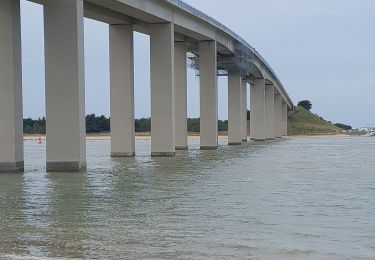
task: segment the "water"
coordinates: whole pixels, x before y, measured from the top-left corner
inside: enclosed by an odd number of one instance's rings
[[[150,148],[150,141],[137,141],[137,158],[111,159],[108,155],[111,144],[107,141],[87,142],[88,173],[45,174],[44,170],[45,146],[32,141],[25,142],[26,174],[0,174],[0,258],[19,259],[56,257],[79,258],[154,259],[375,259],[375,164],[374,160],[375,138],[357,138],[317,137],[272,141],[264,143],[251,143],[236,147],[229,147],[223,144],[217,151],[200,151],[198,141],[191,141],[191,150],[177,153],[176,158],[152,158],[148,156]]]

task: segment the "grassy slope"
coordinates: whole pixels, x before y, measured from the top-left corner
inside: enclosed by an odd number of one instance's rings
[[[309,135],[332,134],[339,133],[343,130],[326,121],[321,119],[316,115],[312,113],[301,107],[297,107],[295,112],[288,119],[288,135]]]

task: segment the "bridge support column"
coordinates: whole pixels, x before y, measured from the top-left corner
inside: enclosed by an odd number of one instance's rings
[[[217,45],[216,41],[202,41],[199,46],[199,50],[200,90],[200,145],[201,149],[216,149],[218,145],[218,98],[217,75]]]
[[[244,80],[242,80],[241,85],[241,129],[242,127],[241,132],[242,140],[243,142],[247,142],[248,123],[247,120],[247,82]]]
[[[254,81],[254,85],[251,85],[250,90],[251,107],[250,112],[251,110],[250,121],[250,136],[252,140],[260,141],[264,141],[266,139],[265,128],[265,79],[257,79]]]
[[[110,25],[109,29],[110,49],[110,87],[111,127],[111,157],[120,157],[135,156],[135,133],[134,110],[134,63],[133,40],[133,27],[130,25]]]
[[[84,32],[83,28],[84,16],[83,0],[56,0],[45,2],[44,7],[45,37],[46,102],[46,119],[47,123],[46,127],[47,139],[47,172],[76,172],[84,170],[86,166],[85,119],[85,94],[84,71]]]
[[[174,25],[170,23],[166,23],[164,24],[153,24],[150,26],[151,30],[151,110],[151,125],[152,133],[151,156],[173,156],[175,153],[175,108],[174,77]]]
[[[276,138],[280,138],[282,137],[283,127],[282,120],[283,115],[282,106],[282,98],[280,94],[275,94],[274,98],[275,108],[275,136]]]
[[[274,98],[275,94],[274,91],[274,87],[271,83],[270,85],[266,85],[265,90],[265,109],[266,113],[265,120],[265,127],[266,139],[274,139],[275,137],[275,103]]]
[[[20,0],[2,0],[0,3],[0,172],[23,172],[24,168],[23,147],[23,122],[22,99],[22,75],[21,52],[21,36],[20,13]]]
[[[282,114],[283,112],[282,118],[283,130],[282,134],[283,136],[287,136],[288,134],[288,107],[286,103],[287,102],[282,102]]]
[[[241,90],[242,86],[241,81],[241,76],[233,75],[229,75],[228,80],[228,145],[240,145],[242,142],[242,125],[241,123],[242,119],[242,115],[241,105],[242,105],[241,101],[242,97],[241,96]]]
[[[187,133],[187,72],[186,49],[186,42],[175,42],[175,134],[176,150],[185,150],[188,148]]]

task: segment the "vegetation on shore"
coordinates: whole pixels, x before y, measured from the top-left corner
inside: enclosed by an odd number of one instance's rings
[[[342,133],[343,130],[351,130],[352,128],[351,126],[340,123],[333,124],[331,121],[328,121],[317,115],[311,112],[312,106],[311,101],[307,100],[301,100],[298,104],[294,111],[288,118],[288,135],[322,135],[337,134]]]
[[[104,116],[96,116],[95,114],[91,114],[86,116],[86,132],[89,134],[101,133],[106,132],[110,132],[110,119]],[[23,120],[23,128],[25,134],[46,134],[46,119],[43,117],[36,120],[29,118]],[[135,131],[138,133],[145,133],[151,131],[151,120],[152,119],[148,118],[135,119]],[[187,120],[188,132],[195,133],[199,133],[200,129],[200,118],[190,118]],[[224,132],[228,130],[228,120],[218,120],[218,129],[220,132]]]
[[[301,106],[297,106],[294,113],[291,114],[288,119],[288,135],[315,135],[336,134],[340,133],[344,130],[336,126],[330,122],[325,120],[317,115],[312,113]]]
[[[347,125],[338,123],[334,124],[325,120],[317,115],[310,112],[312,105],[310,101],[305,100],[298,103],[300,105],[295,108],[295,111],[288,118],[288,135],[321,135],[342,133],[343,130],[349,130],[352,128]],[[110,118],[103,116],[97,116],[94,114],[86,115],[86,130],[87,134],[91,134],[106,133],[110,132]],[[23,121],[24,134],[31,134],[44,135],[46,132],[46,118],[33,119],[29,118]],[[151,118],[148,118],[135,119],[135,131],[138,133],[151,133]],[[199,134],[200,128],[200,118],[188,118],[187,122],[188,132],[194,135]],[[225,134],[228,130],[228,120],[218,120],[218,131]],[[248,110],[248,121],[250,118],[250,114]]]

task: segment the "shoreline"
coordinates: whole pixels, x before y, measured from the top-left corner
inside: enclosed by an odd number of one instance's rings
[[[111,138],[110,134],[90,134],[86,135],[86,140],[89,141],[109,140],[111,140]],[[24,141],[32,141],[36,140],[37,141],[40,136],[43,141],[47,140],[45,135],[24,135],[23,138]],[[135,137],[136,140],[151,140],[151,134],[146,135],[148,134],[140,133],[142,134],[136,134]],[[188,139],[193,140],[199,140],[200,136],[200,135],[191,134],[193,135],[188,134]],[[219,134],[218,137],[220,139],[226,139],[229,137],[226,135]]]
[[[356,136],[344,134],[321,134],[317,135],[295,135],[285,136],[282,138],[291,139],[307,138],[322,137],[335,137],[339,138],[348,137],[367,137],[365,136]],[[86,140],[89,141],[106,140],[110,140],[111,138],[110,133],[99,133],[97,134],[87,134],[86,136]],[[40,136],[43,141],[47,140],[45,135],[31,134],[27,134],[23,136],[23,140],[25,141],[38,140]],[[136,133],[135,135],[135,139],[138,140],[151,140],[151,133]],[[200,138],[200,135],[197,133],[189,133],[188,135],[188,139],[192,140],[196,140]],[[219,133],[218,138],[221,139],[228,139],[228,136],[226,132],[221,132],[223,133]]]

